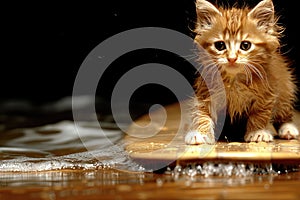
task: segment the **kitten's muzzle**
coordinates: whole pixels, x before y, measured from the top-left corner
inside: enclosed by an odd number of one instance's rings
[[[237,59],[237,57],[228,57],[227,59],[230,65],[234,65]]]

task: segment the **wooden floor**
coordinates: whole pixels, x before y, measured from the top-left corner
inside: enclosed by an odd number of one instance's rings
[[[299,140],[287,140],[275,139],[275,141],[270,143],[262,142],[257,143],[255,142],[248,143],[242,142],[218,142],[214,145],[188,145],[184,144],[184,137],[187,131],[190,122],[187,102],[183,102],[180,104],[176,104],[168,106],[164,109],[157,110],[149,114],[142,117],[138,120],[128,129],[126,137],[127,145],[127,150],[134,159],[148,167],[152,167],[157,168],[164,164],[174,161],[178,163],[195,162],[204,162],[208,160],[223,161],[250,162],[259,163],[264,162],[290,164],[300,164],[300,144]],[[300,113],[295,113],[294,121],[299,128],[300,126]]]
[[[107,200],[112,199],[126,199],[130,200],[137,199],[149,200],[166,199],[180,199],[184,200],[203,199],[254,200],[300,200],[300,173],[296,173],[284,174],[276,176],[259,176],[237,177],[193,177],[195,178],[180,177],[176,179],[169,175],[156,174],[150,173],[136,173],[122,172],[110,169],[104,169],[95,171],[73,170],[63,170],[47,172],[19,173],[7,174],[0,173],[0,200],[25,200],[27,199],[60,200],[103,199]]]
[[[187,199],[245,199],[300,200],[300,172],[287,172],[272,174],[266,174],[242,176],[199,176],[181,175],[177,176],[174,172],[160,174],[153,173],[122,171],[110,168],[101,168],[97,170],[56,170],[52,171],[20,173],[16,172],[4,173],[0,171],[0,199],[23,199],[45,199],[54,200],[61,199],[65,200],[70,199],[74,200],[87,199]],[[224,161],[254,162],[258,163],[267,162],[293,163],[299,165],[299,140],[277,140],[272,143],[263,143],[219,142],[215,145],[185,145],[182,140],[188,127],[188,116],[181,114],[179,105],[172,105],[167,107],[165,111],[160,110],[152,113],[152,124],[149,125],[150,119],[148,115],[137,120],[137,124],[130,127],[126,136],[127,150],[131,157],[150,167],[161,167],[176,160],[178,165],[187,162],[203,162],[207,160]],[[299,124],[300,119],[298,114],[294,120]],[[168,113],[168,118],[164,117],[164,112]],[[136,125],[149,126],[142,128]]]

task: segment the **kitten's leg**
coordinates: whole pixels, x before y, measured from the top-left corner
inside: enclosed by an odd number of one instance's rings
[[[284,93],[280,96],[276,106],[278,108],[275,110],[274,117],[274,123],[276,127],[277,125],[278,131],[278,135],[280,138],[287,139],[294,139],[298,138],[299,134],[299,132],[297,128],[292,122],[293,115],[294,109],[292,105],[293,105],[293,99],[294,99],[292,94],[290,94],[290,91],[286,91],[287,94]]]
[[[196,103],[198,104],[194,105],[194,109],[192,115],[192,120],[191,131],[189,131],[185,137],[185,143],[188,144],[211,144],[215,143],[214,132],[214,123],[210,116],[208,109],[208,105],[204,103]]]
[[[259,142],[263,141],[265,142],[269,142],[273,141],[273,137],[274,133],[271,128],[266,127],[266,128],[261,129],[254,131],[247,132],[244,138],[246,142]]]
[[[294,139],[298,138],[299,134],[299,132],[296,126],[292,123],[292,119],[293,111],[292,106],[291,108],[282,110],[284,109],[279,110],[275,113],[274,122],[279,128],[278,131],[278,135],[280,138],[287,139]]]
[[[270,109],[265,108],[267,109],[265,110],[257,110],[250,115],[248,120],[247,127],[247,131],[244,137],[245,141],[248,142],[259,142],[263,141],[265,142],[269,142],[273,141],[273,132],[269,125],[270,123],[270,118],[271,114]]]
[[[299,134],[299,132],[296,126],[292,123],[286,123],[282,124],[278,131],[278,134],[280,138],[287,139],[294,139],[298,138]]]
[[[210,117],[208,116],[203,116],[199,118],[198,117],[199,122],[199,126],[197,127],[192,128],[192,130],[188,132],[186,136],[185,137],[185,143],[188,144],[211,144],[215,143],[214,134],[214,125]]]

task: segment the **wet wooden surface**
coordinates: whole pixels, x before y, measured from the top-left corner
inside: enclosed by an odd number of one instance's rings
[[[21,173],[17,172],[0,173],[0,200],[13,199],[47,199],[51,200],[58,199],[70,199],[74,200],[85,199],[201,199],[294,199],[300,199],[300,172],[284,172],[280,173],[240,176],[207,176],[198,175],[194,176],[184,175],[176,176],[173,171],[164,174],[121,171],[110,168],[101,168],[97,170],[63,170]],[[139,128],[135,126],[130,128],[125,139],[128,145],[127,150],[133,158],[141,157],[152,162],[161,159],[178,159],[182,161],[191,159],[201,160],[208,156],[216,160],[221,159],[247,159],[253,160],[257,155],[260,161],[266,160],[270,161],[281,160],[281,156],[294,163],[298,163],[299,145],[298,140],[285,141],[279,140],[271,144],[261,143],[255,144],[235,143],[219,143],[215,146],[202,147],[202,151],[199,151],[200,146],[188,146],[183,144],[183,132],[176,133],[180,130],[186,130],[186,122],[182,123],[178,122],[178,105],[172,105],[165,110],[169,114],[166,123],[161,126],[161,122],[165,119],[161,112],[156,112],[151,115],[154,123],[147,127],[148,132],[144,130],[142,136]],[[136,122],[140,125],[148,125],[150,116],[146,115]],[[260,157],[260,153],[266,155]],[[297,114],[296,121],[299,119]],[[176,152],[177,156],[172,154]]]
[[[130,152],[131,157],[142,162],[152,163],[159,162],[163,160],[177,160],[177,163],[181,163],[191,160],[191,161],[200,163],[208,160],[227,161],[254,162],[255,163],[267,162],[272,163],[289,163],[300,164],[300,143],[298,139],[289,140],[275,139],[274,142],[269,143],[263,142],[256,143],[256,142],[247,143],[243,142],[218,142],[214,145],[186,145],[184,142],[184,137],[188,129],[190,119],[189,119],[188,108],[187,102],[183,102],[180,104],[176,104],[168,106],[164,109],[160,109],[155,111],[149,115],[145,115],[138,120],[128,130],[126,138],[128,143],[127,147],[127,151]],[[296,111],[295,114],[294,121],[299,128],[300,126],[300,114]],[[165,124],[160,122],[165,120]]]
[[[190,200],[195,199],[250,199],[295,200],[300,199],[300,173],[296,172],[277,175],[258,175],[242,177],[220,177],[216,176],[210,177],[183,177],[175,178],[171,175],[148,173],[132,173],[119,171],[111,169],[101,169],[93,171],[83,171],[79,170],[63,171],[65,170],[46,172],[18,173],[0,173],[0,200],[12,199],[16,200],[21,199],[47,199],[51,200],[56,199],[71,199],[75,200],[84,199],[186,199]]]

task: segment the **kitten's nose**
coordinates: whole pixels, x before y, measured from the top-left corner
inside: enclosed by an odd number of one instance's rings
[[[227,57],[227,59],[230,64],[234,64],[237,59],[237,57]]]

